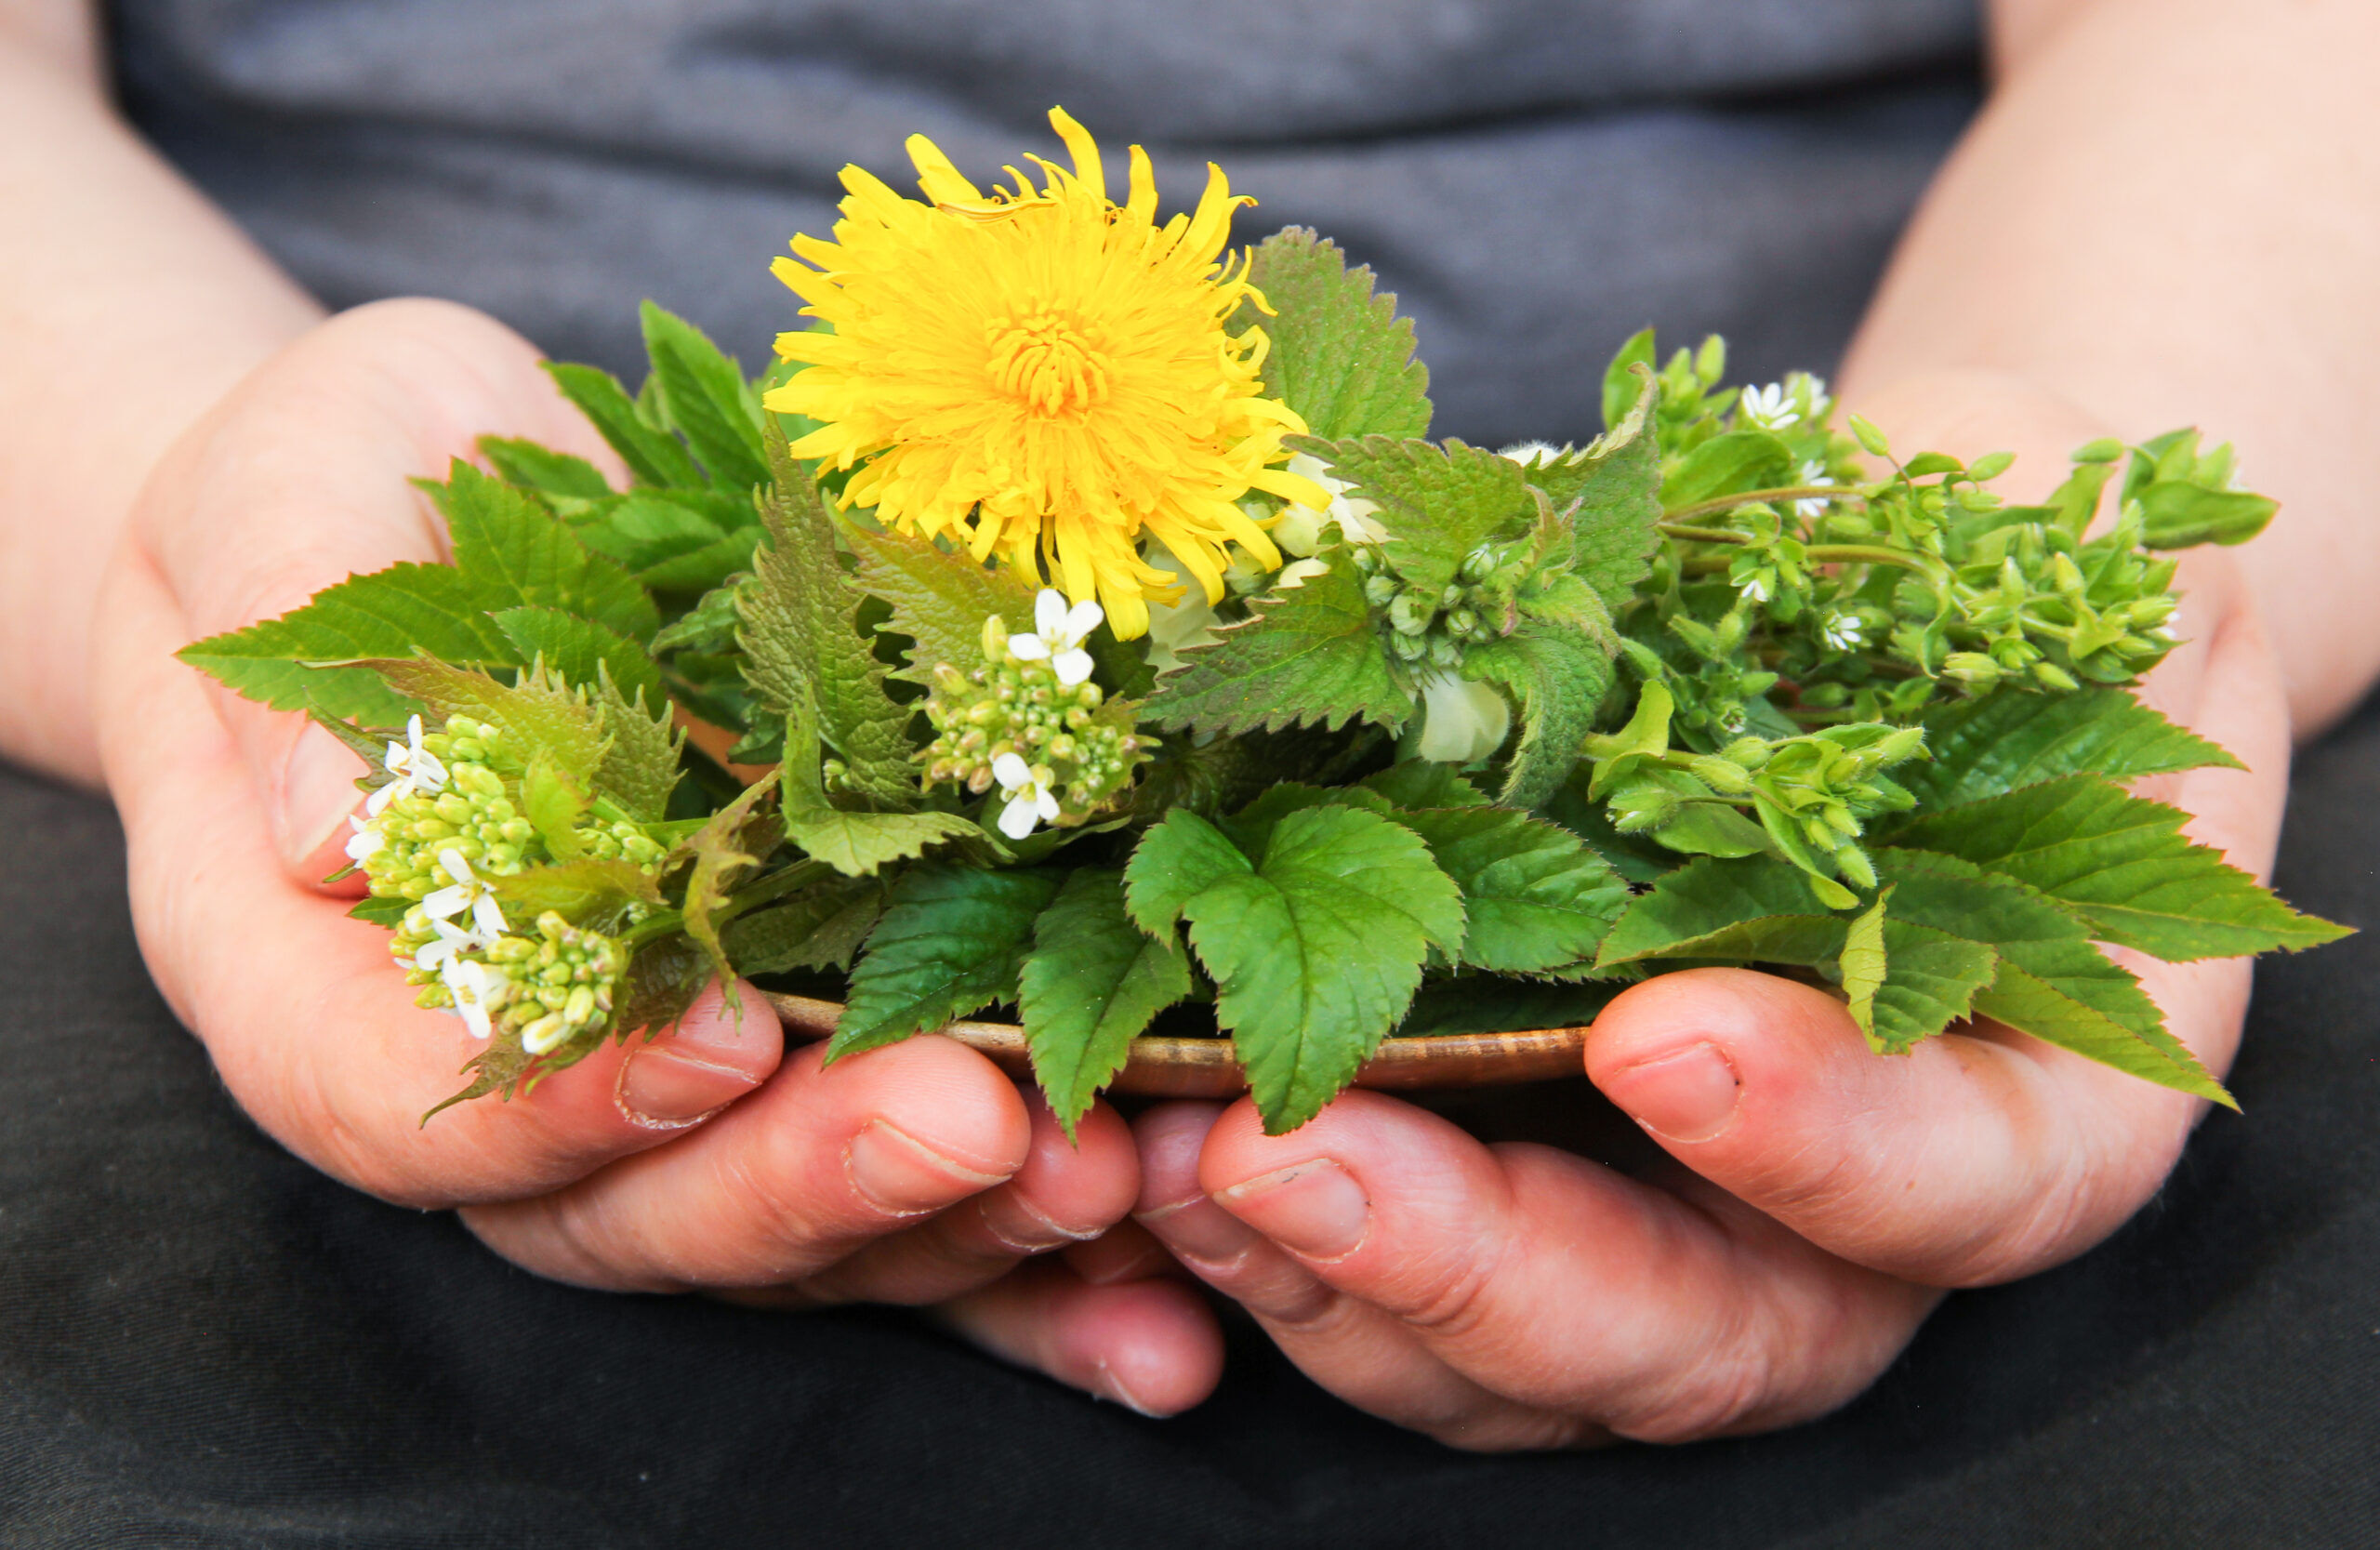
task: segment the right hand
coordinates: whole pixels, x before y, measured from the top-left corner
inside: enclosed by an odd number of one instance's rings
[[[1207,1308],[1178,1280],[1142,1278],[1163,1256],[1130,1235],[1019,1272],[1036,1255],[1093,1240],[1130,1211],[1139,1186],[1132,1139],[1112,1109],[1094,1107],[1069,1147],[1051,1117],[978,1053],[927,1037],[825,1067],[814,1046],[787,1056],[768,1006],[747,986],[739,1027],[714,987],[672,1031],[611,1045],[511,1102],[481,1100],[419,1118],[456,1088],[474,1045],[458,1018],[415,1007],[378,928],[344,918],[349,900],[318,881],[338,866],[361,763],[324,731],[233,696],[171,655],[190,641],[283,613],[350,573],[444,557],[444,531],[409,478],[439,475],[484,433],[529,437],[614,467],[610,455],[539,370],[532,347],[478,312],[412,300],[364,307],[313,328],[264,364],[182,437],[151,477],[103,590],[92,677],[102,760],[126,830],[133,912],[147,962],[175,1013],[202,1038],[236,1100],[275,1139],[335,1177],[400,1205],[453,1209],[495,1251],[534,1272],[588,1287],[707,1292],[787,1307],[867,1300],[929,1306],[985,1346],[1145,1411],[1171,1413],[1203,1398],[1220,1373],[1220,1338]]]

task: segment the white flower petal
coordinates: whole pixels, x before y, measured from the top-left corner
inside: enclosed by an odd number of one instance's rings
[[[472,905],[472,918],[479,930],[491,936],[502,935],[509,927],[497,900],[492,893],[483,893]]]
[[[459,884],[469,884],[477,881],[467,860],[456,848],[450,847],[441,848],[438,854],[438,861],[441,868]]]
[[[430,893],[420,903],[425,914],[433,919],[447,919],[463,913],[472,906],[472,889],[461,884],[456,884]]]
[[[1066,597],[1056,589],[1045,588],[1037,596],[1035,607],[1036,631],[1046,641],[1060,636],[1066,621],[1068,608]]]
[[[1044,639],[1038,634],[1011,634],[1007,643],[1008,650],[1014,657],[1025,660],[1039,660],[1047,658],[1051,654],[1051,648]]]
[[[1085,639],[1104,621],[1104,610],[1096,602],[1085,601],[1075,604],[1066,612],[1062,628],[1064,640],[1071,645],[1078,643]]]
[[[416,967],[427,971],[436,971],[443,962],[455,956],[458,948],[452,939],[443,937],[422,947],[415,956]]]
[[[999,754],[993,762],[993,771],[995,778],[1005,791],[1012,791],[1016,788],[1032,784],[1031,769],[1019,755],[1013,752]]]
[[[1039,817],[1044,821],[1054,821],[1059,815],[1060,806],[1054,796],[1047,787],[1036,785],[1032,792]]]
[[[1422,684],[1423,722],[1416,752],[1426,761],[1464,764],[1488,756],[1501,745],[1510,728],[1510,708],[1501,694],[1488,684],[1470,682],[1439,674]]]
[[[1035,802],[1029,794],[1016,797],[1006,805],[998,821],[998,826],[1003,835],[1012,840],[1021,840],[1028,836],[1036,827],[1039,815]]]
[[[375,829],[365,828],[354,834],[345,847],[345,853],[351,861],[360,865],[387,847],[386,838]]]
[[[1072,687],[1084,682],[1091,676],[1094,667],[1093,659],[1088,652],[1078,648],[1060,653],[1051,660],[1059,683],[1065,687]]]

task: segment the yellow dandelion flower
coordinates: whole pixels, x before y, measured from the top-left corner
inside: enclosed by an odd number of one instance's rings
[[[1216,602],[1236,546],[1268,571],[1282,563],[1276,547],[1238,503],[1253,489],[1321,509],[1329,497],[1311,481],[1282,470],[1284,437],[1307,429],[1284,404],[1265,396],[1260,374],[1269,341],[1257,326],[1232,336],[1225,324],[1244,300],[1270,314],[1240,259],[1223,258],[1233,212],[1242,203],[1215,166],[1196,211],[1157,225],[1155,180],[1146,153],[1132,146],[1128,200],[1112,203],[1093,139],[1061,110],[1050,119],[1072,156],[1071,171],[1035,156],[1044,187],[1008,168],[1016,189],[981,192],[922,135],[907,141],[926,201],[905,198],[856,166],[842,171],[847,196],[830,243],[800,234],[772,270],[833,330],[781,335],[777,352],[807,367],[767,395],[767,405],[823,422],[791,450],[853,472],[843,497],[894,529],[952,538],[1050,580],[1076,602],[1099,601],[1119,637],[1146,631],[1149,600],[1179,597],[1174,574],[1142,558],[1143,537],[1158,538]]]

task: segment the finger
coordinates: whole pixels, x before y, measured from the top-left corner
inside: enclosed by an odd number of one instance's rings
[[[1760,1214],[1712,1197],[1693,1203],[1552,1148],[1516,1144],[1488,1148],[1444,1119],[1377,1093],[1346,1093],[1305,1127],[1286,1136],[1266,1136],[1251,1105],[1236,1105],[1218,1121],[1201,1154],[1199,1176],[1214,1200],[1334,1291],[1389,1318],[1449,1370],[1506,1403],[1459,1440],[1502,1448],[1593,1440],[1598,1424],[1626,1437],[1664,1441],[1774,1426],[1818,1415],[1857,1395],[1892,1359],[1930,1307],[1935,1294],[1831,1257]]]
[[[1026,1258],[1093,1239],[1125,1216],[1138,1194],[1138,1167],[1130,1132],[1118,1114],[1102,1103],[1084,1115],[1071,1142],[1038,1093],[1023,1093],[1033,1128],[1024,1164],[1008,1179],[917,1225],[867,1244],[850,1257],[789,1289],[801,1300],[814,1303],[879,1302],[914,1305],[940,1302],[990,1283]]]
[[[535,348],[484,315],[449,303],[411,300],[374,304],[336,317],[298,340],[244,382],[165,461],[132,518],[133,539],[150,555],[195,640],[277,616],[351,574],[445,556],[444,529],[413,479],[443,476],[451,458],[471,457],[482,434],[526,436],[584,455],[610,456],[538,366]],[[279,863],[311,881],[338,865],[339,828],[356,802],[357,759],[324,731],[218,688],[210,690],[265,801]]]
[[[242,758],[193,675],[173,659],[172,607],[152,572],[135,558],[115,570],[109,593],[114,623],[99,668],[121,715],[105,732],[102,749],[126,835],[130,896],[143,954],[177,1013],[205,1042],[228,1087],[262,1128],[311,1163],[381,1198],[427,1208],[552,1189],[613,1159],[654,1146],[756,1086],[776,1067],[783,1037],[764,1001],[747,991],[740,1020],[720,1013],[715,990],[668,1040],[608,1046],[545,1081],[522,1101],[458,1104],[424,1124],[423,1114],[465,1085],[464,1064],[484,1050],[451,1013],[419,1009],[390,959],[386,930],[345,918],[341,904],[312,892],[279,868]]]
[[[1454,1371],[1395,1316],[1333,1286],[1210,1198],[1200,1181],[1199,1157],[1223,1105],[1177,1102],[1151,1109],[1134,1126],[1143,1149],[1143,1193],[1136,1218],[1201,1280],[1247,1309],[1289,1358],[1319,1384],[1360,1410],[1458,1445],[1477,1448],[1564,1446],[1599,1437],[1593,1426],[1505,1398]]]
[[[1152,1417],[1174,1415],[1206,1399],[1220,1380],[1223,1358],[1223,1335],[1213,1315],[1192,1288],[1170,1278],[1097,1286],[1084,1282],[1061,1263],[1046,1261],[1025,1265],[990,1285],[933,1310],[939,1321],[994,1354]]]
[[[875,1240],[917,1225],[1016,1176],[1033,1153],[1033,1125],[1015,1086],[985,1057],[947,1040],[929,1036],[825,1066],[818,1045],[794,1052],[768,1085],[675,1144],[624,1159],[548,1196],[470,1208],[465,1223],[496,1251],[541,1275],[579,1284],[615,1290],[768,1289],[802,1281]]]
[[[1062,1249],[1058,1255],[1079,1278],[1091,1285],[1105,1285],[1158,1277],[1185,1278],[1188,1273],[1155,1236],[1135,1221],[1127,1218],[1094,1239]]]

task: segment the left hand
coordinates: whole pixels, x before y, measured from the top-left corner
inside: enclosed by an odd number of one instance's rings
[[[1252,1105],[1169,1104],[1141,1117],[1143,1186],[1137,1218],[1207,1283],[1240,1302],[1309,1376],[1357,1407],[1466,1449],[1578,1446],[1620,1437],[1673,1442],[1790,1425],[1844,1404],[1882,1373],[1948,1289],[2016,1279],[2082,1252],[2127,1219],[2162,1184],[2205,1105],[1987,1022],[1924,1041],[1903,1059],[1873,1055],[1841,1003],[1815,987],[1752,972],[1710,969],[1659,975],[1617,998],[1593,1025],[1585,1072],[1669,1154],[1665,1167],[1638,1178],[1541,1145],[1484,1145],[1445,1119],[1378,1093],[1350,1092],[1294,1133],[1266,1138]],[[2154,794],[2194,814],[2188,832],[2260,877],[2269,864],[2286,788],[2289,730],[2277,665],[2228,556],[2215,552],[2185,564],[2181,648],[2157,671],[2143,697],[2236,753],[2248,768],[2160,778]],[[2242,959],[2174,966],[2121,954],[2165,1013],[2170,1028],[2218,1076],[2235,1053],[2251,977]]]

